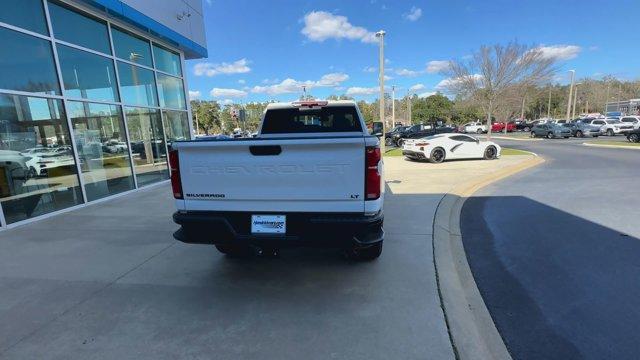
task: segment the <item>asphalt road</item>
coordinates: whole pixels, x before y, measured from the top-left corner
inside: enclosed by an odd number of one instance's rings
[[[461,220],[463,240],[469,262],[479,288],[492,316],[514,359],[638,359],[640,355],[640,249],[640,184],[640,151],[631,150],[585,147],[580,139],[558,139],[533,142],[498,140],[501,145],[536,152],[547,159],[546,163],[483,189],[465,203]]]

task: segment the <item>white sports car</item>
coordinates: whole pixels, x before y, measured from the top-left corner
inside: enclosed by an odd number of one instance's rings
[[[407,139],[403,145],[402,150],[402,154],[406,157],[413,160],[428,160],[434,163],[440,163],[446,160],[461,159],[495,159],[501,156],[501,147],[497,144],[491,141],[482,141],[472,136],[456,133],[447,133],[416,139]]]

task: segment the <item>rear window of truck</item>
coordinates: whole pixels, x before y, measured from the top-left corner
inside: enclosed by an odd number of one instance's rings
[[[363,131],[355,106],[326,106],[326,107],[307,109],[309,108],[298,108],[270,109],[266,111],[261,130],[261,134],[313,133],[359,132]]]

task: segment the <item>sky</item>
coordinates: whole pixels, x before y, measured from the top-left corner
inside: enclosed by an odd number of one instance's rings
[[[213,100],[229,103],[275,100],[290,101],[299,98],[305,85],[307,93],[319,98],[343,94],[368,101],[377,99],[379,50],[375,32],[385,29],[385,86],[396,86],[396,96],[401,97],[409,93],[425,96],[444,90],[446,79],[440,72],[448,60],[466,60],[483,45],[504,44],[513,41],[540,48],[546,56],[557,58],[560,68],[554,82],[568,83],[568,70],[575,69],[577,78],[610,75],[627,80],[640,78],[640,0],[430,0],[426,1],[378,0],[305,1],[297,0],[203,0],[209,58],[186,61],[190,99]]]

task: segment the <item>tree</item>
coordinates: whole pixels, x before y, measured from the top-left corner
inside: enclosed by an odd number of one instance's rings
[[[434,122],[438,120],[451,120],[451,111],[454,103],[445,96],[441,94],[436,94],[423,98],[416,97],[413,101],[412,108],[412,123],[415,122],[419,123],[424,122]]]
[[[449,66],[443,73],[448,75],[447,88],[455,94],[463,98],[473,99],[483,110],[487,117],[488,136],[491,136],[491,117],[502,104],[501,103],[509,93],[530,86],[534,86],[549,80],[556,71],[555,60],[544,56],[540,48],[521,45],[516,42],[511,42],[505,46],[497,44],[492,46],[483,46],[468,61],[450,61]]]
[[[198,124],[199,129],[201,129],[207,134],[214,132],[222,132],[222,129],[220,121],[220,107],[218,103],[214,101],[210,101],[192,100],[191,103],[192,113],[194,117],[193,122]],[[197,116],[197,122],[195,121]]]

